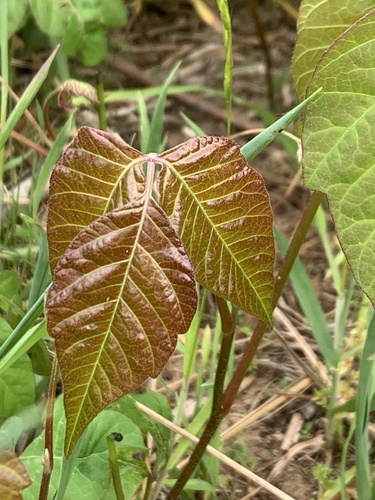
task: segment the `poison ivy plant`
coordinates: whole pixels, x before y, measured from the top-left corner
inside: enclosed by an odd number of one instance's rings
[[[21,491],[28,487],[31,482],[30,478],[22,462],[13,451],[6,451],[0,454],[0,497],[5,500],[22,499]]]
[[[187,332],[197,306],[195,279],[218,296],[271,324],[274,250],[271,209],[262,178],[247,163],[235,141],[220,137],[195,138],[162,154],[143,154],[108,133],[84,127],[56,165],[51,176],[48,223],[47,227],[53,283],[47,298],[47,320],[49,333],[54,337],[63,379],[67,420],[66,453],[70,454],[77,440],[92,419],[105,407],[136,388],[149,376],[156,377],[174,350],[178,335]],[[160,166],[156,191],[154,185],[154,170]]]
[[[375,8],[356,22],[335,41],[325,53],[315,71],[307,92],[313,92],[316,88],[323,87],[323,91],[305,114],[303,139],[305,184],[311,189],[326,193],[340,242],[357,281],[374,305],[375,301],[375,262],[374,258],[375,238],[375,207],[374,203],[375,159],[375,62],[374,58],[375,46]]]

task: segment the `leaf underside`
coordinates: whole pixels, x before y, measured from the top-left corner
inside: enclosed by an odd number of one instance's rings
[[[322,95],[309,106],[306,111],[303,137],[305,183],[310,188],[326,193],[340,242],[359,285],[375,305],[375,197],[374,193],[375,177],[375,36],[375,10],[365,16],[333,44],[322,59],[315,73],[309,89],[312,93],[317,87],[323,87]]]
[[[79,232],[55,268],[54,283],[48,295],[47,301],[49,333],[56,339],[57,353],[63,377],[67,418],[67,430],[66,453],[70,454],[77,440],[90,421],[105,407],[125,394],[134,390],[149,376],[157,377],[175,348],[178,335],[186,332],[195,313],[197,302],[195,283],[190,261],[182,244],[161,208],[151,199],[146,205],[133,203],[105,214]]]
[[[183,242],[193,263],[196,279],[207,288],[220,297],[230,301],[239,307],[271,324],[274,258],[275,254],[272,227],[272,214],[268,196],[262,177],[248,165],[237,143],[224,137],[201,137],[192,139],[160,155],[164,166],[159,177],[160,204],[168,216]]]

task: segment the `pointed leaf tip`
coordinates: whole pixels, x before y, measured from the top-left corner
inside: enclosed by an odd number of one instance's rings
[[[145,181],[141,165],[141,160],[144,155],[110,133],[88,127],[82,127],[75,138],[55,166],[50,179],[50,191],[49,195],[47,228],[50,258],[50,262],[52,271],[70,243],[80,230],[105,213],[130,201],[137,198],[143,193]]]
[[[159,180],[160,203],[180,236],[192,260],[197,280],[216,295],[232,302],[239,307],[271,324],[272,298],[274,278],[273,273],[275,250],[272,226],[273,219],[268,195],[262,177],[248,164],[237,143],[224,137],[201,137],[192,139],[160,155],[163,165]]]
[[[47,297],[48,323],[49,331],[56,341],[56,347],[63,378],[67,419],[66,454],[70,454],[77,440],[90,421],[106,406],[137,387],[149,376],[156,377],[162,369],[175,348],[178,334],[185,333],[189,327],[197,306],[195,282],[191,263],[183,245],[162,209],[151,199],[148,203],[134,202],[105,214],[80,231],[68,248],[56,267],[54,283]]]

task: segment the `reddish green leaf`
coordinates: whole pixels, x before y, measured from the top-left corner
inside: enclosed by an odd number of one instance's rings
[[[87,127],[83,127],[54,168],[51,178],[50,185],[48,225],[47,230],[50,256],[51,270],[55,268],[56,264],[80,229],[85,227],[103,214],[139,197],[144,189],[144,178],[141,166],[141,160],[144,155],[109,133]]]
[[[3,500],[21,500],[22,498],[20,491],[28,487],[32,482],[22,462],[13,451],[5,451],[0,456],[0,498]]]
[[[159,177],[160,203],[182,240],[192,260],[197,280],[217,295],[232,302],[244,310],[261,318],[271,325],[274,253],[274,241],[272,229],[272,215],[268,197],[262,177],[249,166],[236,143],[232,140],[221,137],[193,138],[159,156],[164,166]]]
[[[48,323],[49,331],[56,340],[57,353],[62,372],[67,420],[66,453],[70,454],[77,440],[90,421],[106,406],[137,387],[149,376],[157,376],[174,350],[178,334],[185,333],[191,323],[197,303],[194,277],[191,264],[183,245],[164,212],[151,198],[146,204],[143,199],[112,211],[100,217],[78,233],[55,268],[54,283],[47,297]]]

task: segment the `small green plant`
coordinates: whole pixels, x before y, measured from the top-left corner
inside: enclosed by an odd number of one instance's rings
[[[60,42],[67,56],[74,56],[78,55],[83,64],[91,66],[97,64],[103,60],[107,51],[107,42],[106,31],[111,29],[125,26],[127,19],[127,8],[122,0],[22,0],[15,2],[11,0],[4,0],[8,9],[8,35],[10,36],[22,27],[30,18],[30,14],[42,33],[48,36],[53,43]]]

